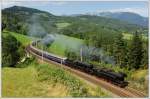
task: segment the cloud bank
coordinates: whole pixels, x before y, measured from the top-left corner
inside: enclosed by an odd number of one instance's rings
[[[20,1],[3,0],[2,3],[2,7],[1,7],[2,9],[10,7],[15,5],[18,6],[22,6],[29,7],[38,8],[47,7],[46,11],[51,12],[58,13],[55,11],[51,11],[51,8],[50,8],[52,5],[55,6],[62,8],[67,5],[69,5],[70,2],[66,1],[42,1],[41,3],[41,0],[37,1],[38,0],[34,1],[36,0],[25,0],[27,1],[21,0],[22,1],[18,0]],[[113,9],[114,8],[110,9],[105,9],[107,10],[103,9],[99,9],[92,12],[84,12],[87,13],[91,13],[91,14],[103,12],[131,12],[139,14],[139,15],[147,17],[148,15],[148,8],[144,7],[143,8],[141,7],[133,7],[129,8],[125,8]],[[81,14],[85,14],[83,13],[78,13]],[[42,10],[44,9],[40,9],[38,10]],[[68,14],[66,13],[68,12],[64,13],[64,14]],[[82,8],[81,10],[83,10]],[[31,2],[28,2],[29,1]]]
[[[143,8],[119,8],[121,9],[117,9],[103,10],[98,10],[94,13],[108,12],[113,12],[111,13],[118,12],[129,12],[136,13],[143,16],[147,17],[148,15],[148,7],[147,9]]]

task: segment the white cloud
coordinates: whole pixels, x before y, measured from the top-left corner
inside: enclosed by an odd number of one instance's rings
[[[5,0],[7,1],[2,1],[2,8],[5,8],[10,7],[15,5],[18,6],[23,6],[24,4],[24,2],[22,1],[15,1]]]
[[[50,4],[59,6],[67,4],[67,2],[63,1],[52,1],[54,2],[50,2]]]
[[[2,10],[4,8],[10,7],[15,5],[20,6],[32,7],[33,6],[48,6],[52,5],[56,6],[60,6],[64,5],[68,3],[67,1],[53,1],[43,0],[45,1],[37,0],[2,0],[2,8],[1,6]],[[131,8],[126,8],[114,9],[104,10],[106,9],[100,10],[98,10],[94,12],[90,12],[92,13],[107,12],[131,12],[139,14],[143,16],[146,16],[147,18],[148,14],[148,8],[144,7],[145,8],[137,8],[133,7]],[[37,1],[39,2],[36,2]]]
[[[98,13],[103,12],[113,12],[111,13],[116,12],[131,12],[139,14],[143,16],[148,16],[148,7],[147,9],[145,8],[119,8],[121,9],[117,9],[105,10],[99,10],[95,11]]]
[[[5,8],[10,7],[16,5],[20,5],[20,2],[9,2],[3,1],[2,4],[2,9]]]
[[[7,8],[15,5],[18,6],[25,6],[29,7],[33,5],[39,6],[43,5],[42,6],[46,5],[44,6],[48,5],[52,5],[59,6],[67,4],[67,2],[65,1],[42,1],[38,0],[40,1],[36,0],[28,0],[24,1],[24,0],[17,1],[13,0],[15,1],[9,0],[4,0],[6,1],[3,0],[2,3],[2,7],[0,8],[4,9],[2,8]]]

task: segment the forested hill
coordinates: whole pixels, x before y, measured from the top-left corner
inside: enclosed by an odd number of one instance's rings
[[[103,12],[96,15],[101,16],[112,18],[113,18],[125,21],[139,25],[143,26],[148,27],[148,18],[146,17],[141,16],[135,13],[127,12],[113,12],[115,13],[109,12]]]
[[[42,13],[53,16],[53,15],[47,12],[38,10],[39,9],[30,8],[19,6],[12,6],[14,7],[6,8],[2,11],[6,12],[10,12],[11,11],[17,13],[18,12],[19,13],[23,12],[27,14],[28,13],[29,14],[38,13]]]
[[[40,30],[41,30],[41,26],[44,31],[44,32],[51,33],[60,33],[68,35],[68,34],[72,36],[76,35],[76,37],[82,38],[83,35],[85,35],[85,33],[93,32],[94,33],[99,31],[105,31],[108,33],[120,33],[124,32],[129,33],[135,32],[136,30],[140,30],[141,32],[146,34],[148,33],[147,30],[149,29],[140,26],[138,25],[132,24],[122,21],[116,19],[98,16],[85,15],[75,16],[56,16],[48,12],[42,11],[36,9],[18,6],[14,6],[12,7],[3,9],[2,12],[2,19],[3,27],[5,24],[5,29],[11,31],[17,32],[23,34],[27,34],[32,27],[30,26],[33,26],[37,27],[37,25],[40,26]]]
[[[43,25],[43,29],[44,27],[46,30],[50,30],[50,29],[56,28],[52,26],[52,22],[51,21],[55,20],[52,18],[56,18],[57,17],[47,12],[38,10],[36,9],[24,7],[18,6],[14,6],[12,7],[3,9],[2,12],[2,20],[3,24],[7,25],[6,26],[6,29],[12,31],[24,34],[27,34],[29,27],[29,25],[31,25],[38,22],[42,25]],[[51,32],[49,31],[48,31],[46,32]]]

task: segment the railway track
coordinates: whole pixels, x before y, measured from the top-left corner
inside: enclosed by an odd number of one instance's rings
[[[130,92],[135,94],[136,95],[140,97],[146,97],[146,94],[143,93],[130,87],[126,87],[125,89]]]
[[[147,96],[142,93],[134,89],[129,87],[123,88],[121,88],[108,82],[104,81],[104,80],[88,74],[78,70],[73,69],[69,67],[58,63],[51,60],[50,60],[38,55],[31,51],[29,45],[26,49],[26,51],[34,56],[35,56],[40,59],[44,59],[42,60],[48,63],[55,64],[55,65],[60,67],[72,73],[73,73],[78,76],[92,83],[100,86],[107,90],[108,90],[120,97],[132,97],[136,98],[145,97]]]

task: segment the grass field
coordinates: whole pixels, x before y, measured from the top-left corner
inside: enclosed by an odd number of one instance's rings
[[[81,81],[74,76],[68,72],[67,72],[61,68],[57,67],[57,66],[44,63],[38,63],[34,62],[28,66],[24,68],[12,68],[8,67],[2,68],[2,97],[104,97],[108,96],[107,94],[102,91],[100,87],[93,86],[86,84],[82,81]],[[13,72],[13,76],[12,74]]]
[[[137,71],[133,73],[131,77],[136,80],[142,79],[141,78],[146,76],[148,74],[148,70],[144,69],[146,70],[142,69],[144,70],[137,70]]]
[[[79,47],[84,43],[83,40],[72,37],[67,36],[63,35],[56,35],[55,37],[55,41],[53,42],[51,46],[49,46],[48,51],[58,55],[63,56],[65,55],[65,52],[66,48],[73,49],[71,50],[79,51]]]
[[[26,46],[32,42],[33,38],[32,38],[28,36],[17,33],[8,31],[5,31],[5,33],[9,33],[14,36],[17,40],[23,44],[23,46]],[[34,39],[35,39],[35,38],[34,37]]]
[[[129,86],[130,86],[140,91],[141,91],[147,95],[148,95],[148,82],[149,84],[148,77],[148,70],[146,69],[140,69],[142,70],[137,70],[132,73],[131,75],[131,79],[129,79],[130,83]]]
[[[2,71],[2,97],[58,97],[56,96],[61,97],[68,96],[69,94],[67,87],[59,83],[57,83],[54,85],[47,82],[42,82],[38,81],[38,77],[37,72],[34,67],[30,66],[26,68],[3,68]]]
[[[70,25],[70,23],[63,22],[61,23],[56,23],[56,25],[58,29],[62,29]]]
[[[133,39],[132,38],[132,35],[131,34],[123,33],[123,38],[129,40]]]
[[[133,36],[132,34],[127,33],[123,33],[123,38],[127,40],[131,40]],[[148,37],[147,37],[143,35],[142,36],[143,41],[144,40],[148,40]]]

